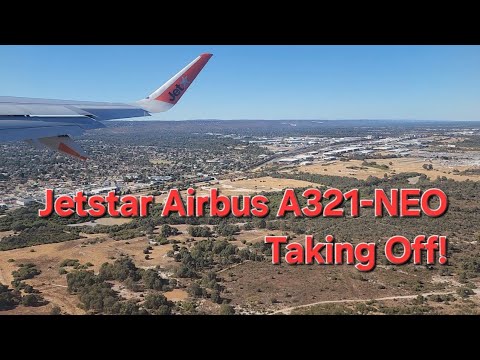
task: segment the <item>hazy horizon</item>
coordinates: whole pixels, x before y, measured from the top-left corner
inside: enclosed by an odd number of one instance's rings
[[[132,102],[146,97],[201,53],[210,52],[214,55],[187,93],[173,109],[154,118],[175,120],[194,119],[329,119],[355,119],[480,120],[480,66],[480,46],[382,46],[218,46],[206,45],[184,46],[0,46],[0,94],[13,96],[115,102]]]

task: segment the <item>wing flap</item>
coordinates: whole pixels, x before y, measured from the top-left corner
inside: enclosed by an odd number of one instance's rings
[[[84,161],[87,160],[87,155],[81,147],[76,143],[67,135],[63,135],[61,136],[47,137],[36,139],[26,141],[36,147],[46,147],[54,151],[59,151],[76,158]]]
[[[100,120],[110,120],[130,118],[152,116],[149,112],[139,107],[129,106],[128,105],[122,106],[118,105],[102,106],[81,106],[79,109],[87,112],[91,114],[96,118]]]

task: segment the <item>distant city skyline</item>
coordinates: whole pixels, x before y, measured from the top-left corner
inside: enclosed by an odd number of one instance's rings
[[[187,93],[171,111],[149,118],[161,120],[222,119],[307,120],[391,119],[428,120],[480,120],[480,46],[224,46],[0,46],[0,95],[100,101],[129,102],[144,98],[202,52],[212,52],[214,56]]]

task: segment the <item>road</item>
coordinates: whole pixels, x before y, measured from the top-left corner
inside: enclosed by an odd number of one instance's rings
[[[326,148],[332,150],[347,146],[352,143],[355,143],[367,141],[367,139],[360,139],[362,140],[346,141],[339,143],[331,144],[321,144],[307,145],[300,148],[295,148],[288,151],[284,153],[277,153],[270,156],[266,159],[262,161],[257,162],[248,168],[243,171],[257,171],[262,167],[275,161],[280,158],[287,157],[293,157],[293,156],[306,153],[310,151],[322,151]]]

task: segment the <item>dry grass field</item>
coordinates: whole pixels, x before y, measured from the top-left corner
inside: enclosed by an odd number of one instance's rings
[[[386,165],[390,168],[386,170],[373,167],[362,166],[363,161],[359,160],[341,161],[337,161],[325,163],[316,163],[309,165],[298,166],[285,171],[290,172],[294,170],[308,173],[330,175],[352,177],[364,180],[370,176],[383,177],[385,173],[389,175],[407,172],[416,172],[424,174],[433,181],[437,176],[444,177],[458,181],[464,181],[468,179],[474,181],[480,181],[480,175],[461,175],[454,173],[454,170],[462,171],[474,168],[474,166],[457,165],[459,166],[445,164],[445,163],[435,159],[430,161],[422,158],[410,157],[405,158],[387,159],[377,159],[367,160],[369,163],[373,161],[381,165]],[[425,164],[432,164],[434,170],[427,170],[422,167]]]
[[[219,180],[218,184],[213,185],[201,184],[200,185],[196,192],[196,196],[203,196],[208,194],[211,188],[217,188],[220,195],[230,196],[235,195],[250,195],[263,192],[281,191],[286,188],[292,188],[313,187],[319,185],[310,182],[292,179],[283,179],[268,177],[259,177],[261,178],[246,179],[234,181],[228,180]],[[155,203],[163,203],[167,195],[163,194],[159,196],[155,196]],[[183,198],[186,198],[186,191],[181,192]]]
[[[446,291],[448,284],[432,284],[431,275],[426,271],[395,271],[390,268],[378,267],[374,272],[366,273],[360,273],[352,266],[331,266],[313,265],[305,266],[273,265],[267,262],[246,262],[222,273],[223,282],[233,303],[253,312],[258,312],[266,309],[275,310],[323,301],[354,299],[373,299],[382,297],[418,294],[429,291]]]
[[[51,303],[46,306],[37,308],[27,308],[31,313],[48,313],[54,305],[59,306],[63,312],[73,314],[80,314],[84,311],[78,308],[78,301],[76,296],[68,294],[66,286],[66,275],[59,275],[59,264],[66,259],[78,259],[82,265],[90,261],[94,266],[90,268],[97,272],[103,262],[111,262],[122,254],[131,256],[138,267],[149,268],[158,265],[168,268],[173,261],[171,258],[166,257],[166,253],[171,249],[171,245],[155,246],[150,256],[150,260],[145,260],[143,250],[147,245],[146,238],[138,238],[127,241],[116,241],[108,238],[104,235],[84,235],[88,238],[61,243],[41,245],[26,248],[0,252],[0,283],[9,284],[13,279],[11,272],[18,269],[18,264],[25,263],[35,263],[42,273],[33,279],[24,281],[40,291],[45,298]],[[25,313],[26,308],[20,306],[13,310],[0,313],[4,314],[13,313]],[[93,244],[85,244],[86,240],[91,240],[95,238],[106,240]],[[9,263],[9,258],[16,261]]]
[[[291,188],[312,187],[316,185],[310,182],[291,179],[283,179],[268,177],[263,177],[259,178],[247,179],[234,181],[228,180],[221,180],[218,186],[218,188],[223,195],[237,195],[252,194],[262,192],[281,191],[286,188]],[[205,187],[201,190],[208,191],[210,187]]]

